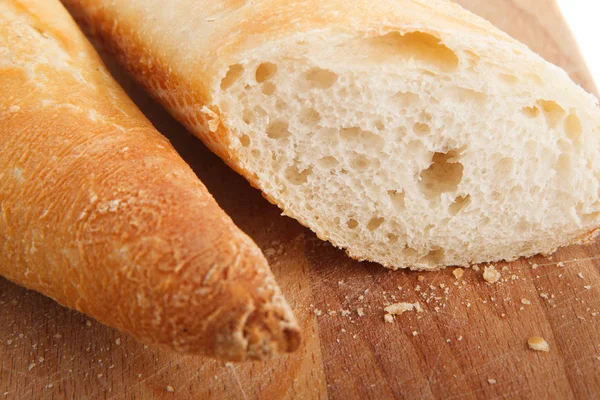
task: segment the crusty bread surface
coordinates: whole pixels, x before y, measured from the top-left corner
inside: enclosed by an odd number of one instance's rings
[[[495,27],[451,2],[443,0],[297,0],[211,1],[173,0],[166,9],[160,0],[63,0],[81,23],[102,40],[142,84],[207,145],[289,215],[360,260],[372,260],[392,268],[434,269],[444,266],[513,259],[556,251],[558,247],[593,239],[600,222],[600,112],[596,99],[572,82],[565,73]]]
[[[0,221],[0,274],[16,283],[42,293],[101,322],[124,331],[147,343],[164,346],[182,352],[201,354],[229,360],[260,359],[297,349],[300,338],[299,327],[256,243],[238,229],[164,137],[160,135],[112,79],[95,52],[62,5],[56,0],[10,0],[0,2]]]

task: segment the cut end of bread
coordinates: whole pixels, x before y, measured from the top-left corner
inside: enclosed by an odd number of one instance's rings
[[[92,23],[118,50],[136,76],[193,132],[286,213],[358,259],[375,261],[392,268],[434,269],[445,266],[504,260],[548,252],[591,236],[600,225],[600,114],[596,99],[574,84],[562,70],[550,64],[485,21],[447,0],[404,0],[392,2],[359,0],[352,2],[332,1],[315,8],[311,2],[261,2],[227,13],[227,3],[207,8],[190,1],[188,30],[171,30],[167,36],[159,27],[173,22],[157,15],[157,24],[135,21],[145,29],[142,36],[97,21],[128,20],[116,7],[74,6],[95,17]],[[219,15],[219,23],[205,23],[201,15]],[[130,9],[142,12],[147,7],[137,3]]]
[[[600,112],[595,99],[573,83],[563,71],[546,62],[520,44],[503,36],[469,35],[450,30],[438,32],[416,29],[351,35],[317,32],[293,36],[251,51],[224,69],[214,89],[214,102],[229,133],[234,165],[289,215],[360,260],[372,260],[392,268],[434,269],[443,266],[512,259],[551,251],[589,233],[600,225]]]

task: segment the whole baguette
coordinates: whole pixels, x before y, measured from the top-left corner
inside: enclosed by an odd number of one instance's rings
[[[564,71],[550,64],[484,20],[445,0],[256,0],[250,1],[172,0],[166,8],[161,0],[64,0],[75,16],[110,48],[138,81],[208,146],[284,211],[359,260],[372,260],[392,268],[435,269],[445,266],[504,260],[556,251],[557,247],[593,240],[600,224],[600,113],[596,99],[572,82]]]
[[[300,333],[296,320],[275,281],[265,259],[255,243],[236,227],[165,138],[159,134],[110,76],[94,50],[58,0],[7,0],[0,3],[0,274],[18,284],[40,292],[103,323],[126,332],[144,342],[164,346],[179,352],[199,354],[230,360],[263,359],[278,353],[294,351],[299,345]]]

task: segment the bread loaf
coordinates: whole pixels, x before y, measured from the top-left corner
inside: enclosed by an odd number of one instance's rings
[[[106,43],[135,77],[182,122],[280,209],[359,260],[372,260],[392,268],[435,269],[442,266],[504,260],[552,252],[559,247],[592,239],[600,223],[600,112],[596,99],[572,82],[565,73],[495,27],[448,0],[265,0],[243,1],[172,0],[166,8],[161,0],[64,0],[79,20]]]
[[[243,234],[220,208],[197,177],[166,140],[150,124],[109,75],[102,62],[58,0],[9,0],[0,2],[0,242],[0,274],[18,284],[40,292],[103,323],[118,328],[147,343],[161,345],[178,351],[212,356],[230,360],[259,359],[298,348],[300,337],[298,325],[272,276],[264,256],[250,238]]]

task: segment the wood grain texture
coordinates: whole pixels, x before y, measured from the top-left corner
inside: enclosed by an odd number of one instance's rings
[[[504,282],[491,285],[482,280],[481,272],[469,270],[459,282],[449,270],[432,273],[390,272],[375,264],[354,262],[291,219],[285,217],[231,170],[126,79],[120,80],[162,133],[167,135],[228,213],[263,248],[283,291],[294,309],[306,337],[300,352],[265,363],[229,364],[205,359],[175,355],[159,349],[148,348],[119,333],[55,304],[52,300],[0,280],[0,399],[197,399],[208,398],[229,399],[345,399],[360,398],[493,399],[600,398],[600,245],[565,248],[550,259],[543,257],[497,265]],[[523,41],[550,61],[560,65],[587,90],[596,91],[577,48],[553,0],[461,0],[462,4]],[[424,313],[406,312],[390,324],[383,322],[383,306],[398,301],[421,302]],[[550,343],[550,353],[533,352],[526,347],[529,336],[542,336]]]

